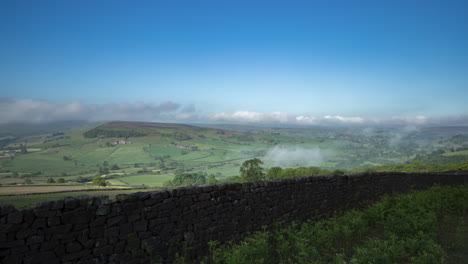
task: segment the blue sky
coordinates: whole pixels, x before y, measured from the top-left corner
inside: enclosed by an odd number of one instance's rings
[[[466,124],[468,112],[468,1],[356,1],[245,1],[241,0],[193,1],[47,1],[4,0],[0,2],[0,29],[2,36],[0,43],[0,110],[0,123],[22,120],[48,121],[58,119],[122,119],[177,122],[277,123],[315,125],[341,123],[347,124],[401,122],[422,124],[445,120]]]

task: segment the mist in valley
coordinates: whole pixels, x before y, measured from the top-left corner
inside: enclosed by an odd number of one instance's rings
[[[263,158],[266,164],[273,166],[282,167],[314,166],[320,166],[333,152],[329,150],[323,150],[318,147],[310,148],[290,146],[277,146],[268,150]]]

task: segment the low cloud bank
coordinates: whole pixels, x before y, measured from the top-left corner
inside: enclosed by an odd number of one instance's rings
[[[137,102],[133,103],[88,104],[78,101],[60,104],[44,100],[3,98],[0,98],[0,124],[16,122],[35,123],[41,123],[57,121],[75,120],[98,121],[118,120],[139,121],[165,120],[170,121],[179,120],[179,116],[183,118],[190,117],[195,110],[194,107],[187,106],[182,108],[180,104],[172,102],[152,103]]]
[[[116,120],[135,121],[153,121],[168,122],[246,124],[279,125],[304,126],[359,126],[363,127],[370,126],[402,126],[413,127],[435,125],[468,125],[468,115],[464,115],[434,118],[423,116],[407,116],[384,118],[366,118],[354,116],[328,115],[323,116],[299,115],[283,112],[264,113],[249,111],[236,111],[232,113],[223,112],[213,113],[200,113],[194,105],[184,105],[169,101],[157,103],[149,102],[94,104],[86,104],[80,101],[74,101],[66,103],[59,103],[43,100],[32,99],[0,98],[0,124],[16,122],[37,123],[71,120],[104,121]]]
[[[273,166],[284,167],[307,166],[318,166],[324,161],[325,157],[329,155],[328,151],[324,151],[317,147],[315,148],[291,147],[281,147],[277,146],[267,151],[266,155],[263,158],[265,162]]]
[[[206,115],[205,119],[212,122],[223,123],[256,124],[262,124],[271,125],[280,124],[302,126],[350,126],[361,127],[384,126],[399,126],[410,127],[446,125],[468,125],[468,115],[461,115],[445,117],[432,118],[424,116],[399,116],[387,118],[375,118],[353,117],[349,117],[338,115],[313,116],[311,115],[295,115],[282,112],[264,113],[245,111],[237,111],[233,113],[219,113]]]

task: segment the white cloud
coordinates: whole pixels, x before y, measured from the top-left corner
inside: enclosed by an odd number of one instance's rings
[[[334,125],[345,124],[361,124],[365,122],[364,118],[358,117],[348,117],[338,116],[340,115],[334,116],[326,115],[322,117],[308,116],[298,116],[297,115],[296,120],[298,124],[307,125],[331,125],[336,124]]]
[[[247,111],[237,111],[231,114],[223,112],[219,113],[211,114],[206,115],[206,119],[216,122],[224,122],[245,123],[288,123],[292,120],[292,116],[286,113],[282,112],[262,113]]]
[[[243,110],[243,111],[211,113],[200,113],[194,105],[183,105],[173,102],[151,103],[145,102],[98,104],[86,104],[80,101],[74,101],[66,103],[58,103],[42,100],[30,99],[0,98],[0,124],[15,122],[26,122],[33,123],[70,120],[105,121],[116,120],[139,121],[184,122],[219,123],[276,125],[274,124],[301,126],[358,126],[362,127],[371,126],[405,126],[409,131],[421,126],[432,125],[468,125],[468,115],[464,115],[433,118],[419,115],[415,116],[400,116],[385,118],[367,118],[356,116],[330,115],[319,116],[307,115],[296,115],[280,111],[268,113],[263,113]]]
[[[139,102],[133,103],[117,103],[97,105],[95,104],[84,104],[83,102],[77,101],[61,104],[43,100],[4,98],[0,98],[0,123],[25,122],[34,123],[69,120],[83,120],[96,121],[119,120],[133,120],[150,121],[158,119],[173,119],[172,115],[166,116],[167,112],[171,114],[175,112],[180,108],[179,104],[171,102],[164,102],[160,104]]]

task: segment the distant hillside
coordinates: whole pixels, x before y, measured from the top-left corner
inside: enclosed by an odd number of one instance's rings
[[[180,141],[191,139],[207,132],[213,132],[219,134],[224,134],[229,132],[219,129],[207,128],[188,125],[183,124],[167,123],[139,122],[114,121],[99,126],[88,131],[83,134],[86,138],[94,138],[98,137],[102,138],[119,137],[140,137],[154,135],[168,136]],[[247,133],[234,132],[230,131],[229,133],[242,134],[246,134]]]
[[[64,121],[60,122],[40,123],[16,123],[0,124],[0,137],[5,137],[9,136],[16,137],[22,137],[36,135],[58,132],[66,132],[71,130],[89,125],[89,123],[85,121]]]

